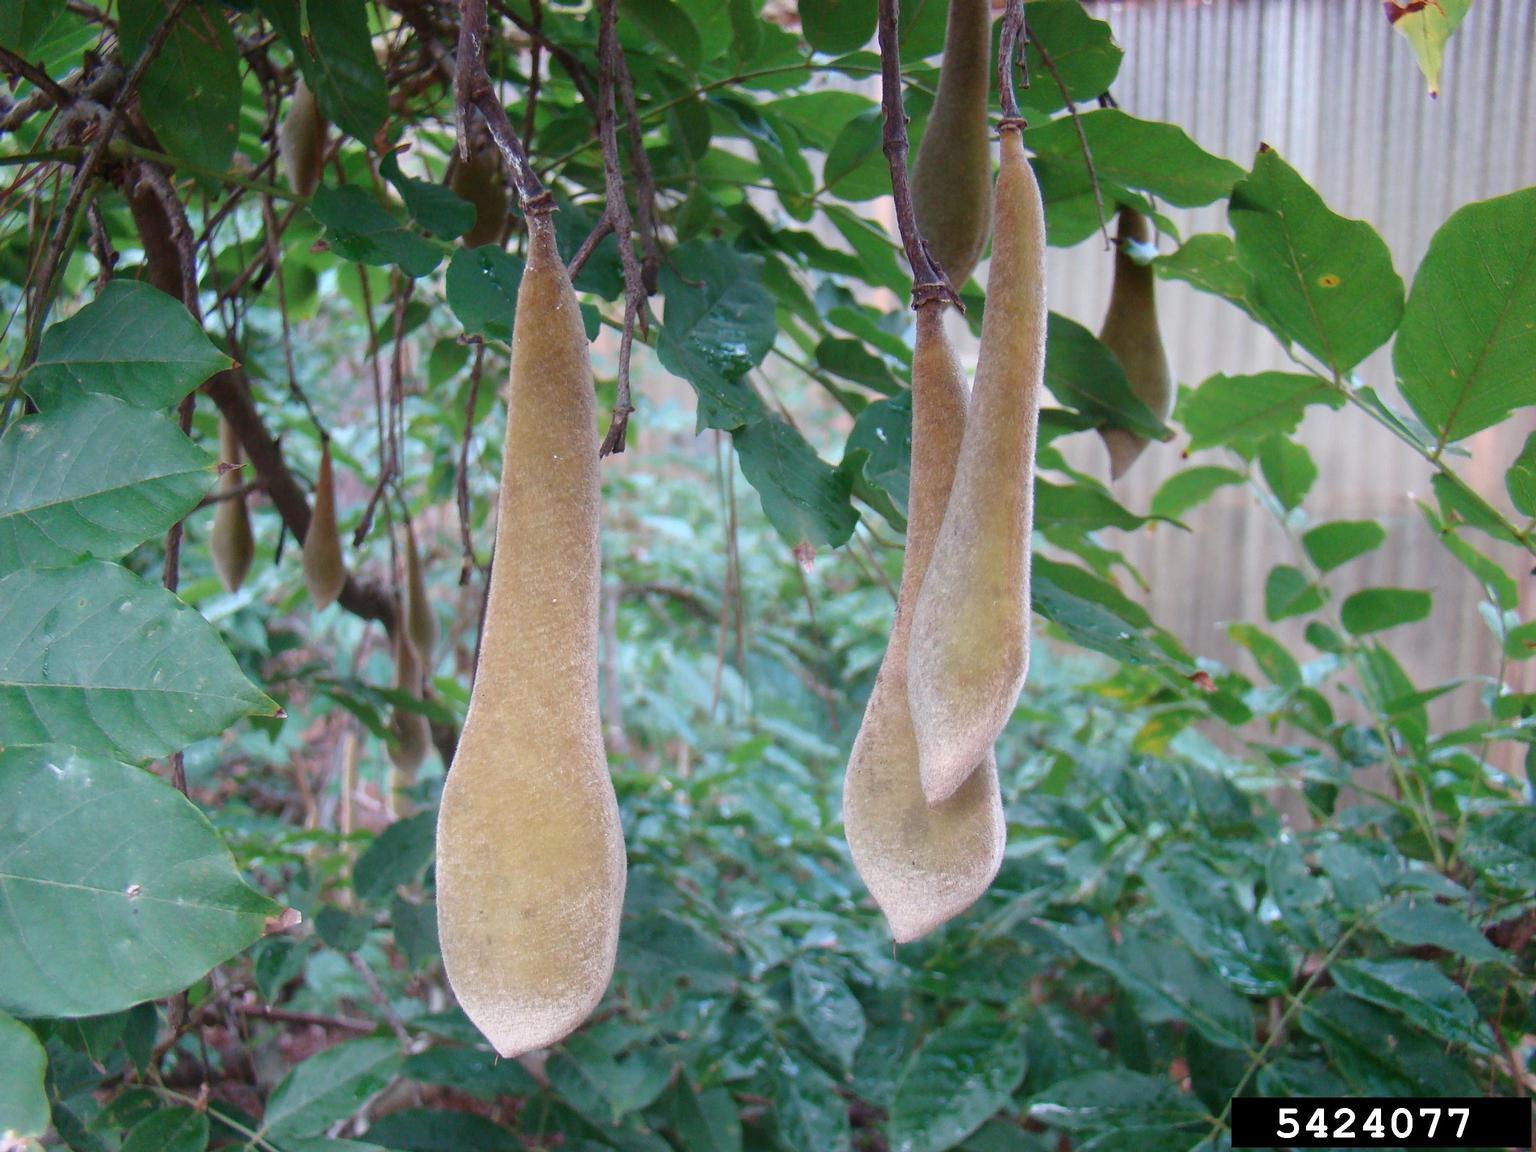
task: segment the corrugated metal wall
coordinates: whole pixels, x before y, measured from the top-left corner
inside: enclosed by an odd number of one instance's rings
[[[1408,283],[1436,228],[1460,205],[1536,184],[1536,4],[1529,0],[1478,0],[1448,49],[1439,100],[1430,100],[1407,43],[1389,29],[1377,0],[1127,0],[1088,4],[1112,24],[1127,56],[1113,95],[1134,116],[1178,122],[1205,148],[1248,166],[1261,140],[1275,148],[1315,186],[1335,211],[1372,222],[1391,247],[1398,271]],[[1359,413],[1313,410],[1301,433],[1321,473],[1304,507],[1313,522],[1352,517],[1378,517],[1390,532],[1384,548],[1340,571],[1332,583],[1341,594],[1373,584],[1432,588],[1437,596],[1432,621],[1384,635],[1420,687],[1459,675],[1489,677],[1497,671],[1497,647],[1476,609],[1481,594],[1473,579],[1435,542],[1414,502],[1429,497],[1429,468]],[[1264,577],[1274,564],[1293,561],[1293,546],[1248,492],[1234,487],[1189,516],[1193,536],[1164,526],[1125,538],[1126,549],[1153,586],[1147,600],[1154,616],[1198,652],[1246,666],[1221,626],[1230,620],[1262,621]],[[1288,366],[1273,338],[1229,305],[1177,283],[1160,284],[1160,308],[1175,374],[1191,386],[1215,372],[1244,373]],[[1069,251],[1053,251],[1050,266],[1051,307],[1097,329],[1107,300],[1110,259],[1097,239]],[[1503,473],[1536,423],[1529,408],[1504,427],[1467,442],[1472,455],[1455,466],[1482,494],[1507,511]],[[1150,448],[1117,489],[1127,506],[1143,511],[1160,482],[1181,466],[1181,441]],[[1458,722],[1482,714],[1473,686],[1437,704],[1441,722]],[[1389,356],[1383,351],[1361,367],[1365,381],[1396,401]],[[1183,233],[1225,228],[1223,211],[1173,212]],[[1103,452],[1084,438],[1069,452],[1076,464],[1103,475]],[[1473,541],[1520,571],[1517,553],[1475,536]],[[1514,684],[1536,690],[1529,661],[1510,672]],[[1527,617],[1536,611],[1536,581],[1526,578],[1523,591]],[[1203,453],[1192,462],[1226,463],[1217,453]],[[1300,645],[1298,626],[1275,630]]]

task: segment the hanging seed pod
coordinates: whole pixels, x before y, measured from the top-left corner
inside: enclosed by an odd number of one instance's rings
[[[437,636],[437,623],[428,596],[423,570],[413,526],[407,521],[405,527],[406,598],[404,615],[405,631],[415,649],[423,668],[429,668]]]
[[[912,189],[917,222],[931,255],[939,262],[957,291],[970,278],[985,249],[992,219],[990,132],[987,115],[991,46],[991,6],[988,0],[950,0],[944,49],[937,92],[927,125],[918,146],[912,174]]]
[[[329,443],[326,439],[322,444],[322,451],[311,518],[302,546],[302,565],[309,593],[317,608],[324,609],[335,601],[346,581],[347,573],[343,559],[336,511],[333,469]]]
[[[1154,271],[1149,265],[1137,263],[1128,252],[1128,244],[1146,244],[1153,238],[1149,220],[1133,208],[1123,205],[1119,211],[1113,287],[1100,338],[1119,358],[1133,394],[1162,421],[1172,412],[1174,396],[1172,377],[1157,320]],[[1111,479],[1119,479],[1148,445],[1147,438],[1121,428],[1107,427],[1100,430],[1110,458]]]
[[[945,333],[941,306],[919,308],[912,371],[913,428],[905,562],[890,640],[851,753],[844,785],[843,814],[846,838],[857,869],[899,943],[916,939],[967,909],[989,886],[1001,863],[1006,833],[995,762],[990,750],[951,798],[930,809],[921,786],[917,745],[908,702],[907,670],[912,611],[928,569],[953,480],[966,418],[967,395],[964,371]]]
[[[279,152],[291,189],[300,196],[309,197],[314,193],[322,177],[328,132],[328,127],[311,90],[302,78],[297,81],[286,113],[278,129]]]
[[[243,495],[230,495],[241,488],[242,472],[237,466],[221,474],[218,483],[218,491],[224,498],[217,502],[209,540],[210,551],[218,577],[225,590],[232,592],[242,586],[254,558],[254,540],[248,509]],[[220,458],[225,465],[239,465],[242,461],[242,452],[235,431],[221,415],[219,422]]]
[[[388,727],[393,739],[387,750],[392,767],[390,779],[391,808],[399,819],[415,814],[415,803],[411,796],[419,770],[431,746],[430,723],[422,712],[398,707],[393,708]],[[397,630],[394,645],[395,667],[395,687],[420,701],[424,693],[424,673],[412,642],[403,630]]]
[[[489,244],[500,244],[509,210],[508,188],[502,174],[499,154],[491,147],[481,147],[473,150],[468,161],[460,159],[453,169],[450,186],[455,195],[473,205],[475,209],[475,223],[462,238],[464,244],[471,248]]]
[[[1044,220],[1039,188],[1025,155],[1018,123],[1002,128],[1002,164],[996,188],[996,224],[975,387],[942,528],[915,607],[908,662],[909,698],[919,750],[923,789],[931,805],[951,798],[992,748],[1016,705],[1028,668],[1034,459],[1045,348]]]
[[[600,501],[594,387],[580,311],[547,214],[529,216],[529,250],[514,323],[497,537],[481,648],[468,714],[442,797],[437,834],[438,921],[444,966],[459,1004],[502,1056],[512,1056],[555,1043],[579,1026],[600,1000],[613,975],[626,875],[622,827],[601,737],[597,681]]]

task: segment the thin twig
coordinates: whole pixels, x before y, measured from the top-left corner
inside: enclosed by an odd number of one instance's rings
[[[567,266],[568,275],[574,280],[578,275],[597,247],[614,229],[613,222],[605,210],[598,222],[583,241]]]
[[[1106,250],[1114,248],[1108,229],[1105,204],[1089,144],[1078,109],[1050,54],[1036,35],[1030,33],[1029,41],[1035,48],[1044,66],[1051,75],[1058,87],[1075,130],[1090,180]]]
[[[642,281],[648,295],[657,292],[661,256],[656,231],[655,215],[657,194],[653,171],[643,141],[644,132],[625,55],[621,49],[617,54],[619,96],[623,103],[631,150],[631,161],[636,183],[636,222],[644,255],[641,263]],[[642,333],[646,331],[646,314],[642,308],[640,319]]]
[[[52,301],[65,250],[73,238],[75,221],[88,191],[131,102],[150,65],[162,50],[176,22],[191,0],[172,0],[165,17],[149,38],[140,56],[128,73],[104,123],[97,127],[97,139],[76,170],[62,211],[42,260],[32,300],[34,307],[19,367],[25,368],[33,360]]]
[[[352,967],[368,988],[371,996],[399,1041],[403,1050],[408,1053],[410,1049],[410,1037],[402,1019],[389,1000],[376,976],[367,963],[357,952],[350,952],[347,956]]]
[[[601,0],[598,46],[600,65],[599,77],[598,120],[604,162],[606,201],[605,215],[617,236],[625,282],[625,312],[618,357],[616,391],[610,425],[598,452],[601,457],[624,452],[628,420],[634,410],[631,397],[630,366],[635,328],[647,295],[641,268],[634,252],[633,229],[617,144],[615,91],[623,58],[617,35],[617,0]]]
[[[1021,128],[1024,123],[1017,101],[1013,73],[1016,65],[1022,76],[1022,85],[1029,88],[1029,77],[1022,50],[1028,36],[1025,0],[1007,0],[1001,26],[997,65],[997,77],[1004,125],[1016,121]]]
[[[0,45],[0,69],[25,79],[46,94],[56,107],[63,108],[73,103],[74,95],[48,75],[46,71]]]
[[[484,343],[477,343],[464,414],[464,428],[461,440],[456,480],[456,497],[463,558],[460,576],[460,586],[467,585],[477,565],[471,525],[472,509],[468,477],[470,443],[473,435],[474,420],[483,371],[485,348]]]
[[[525,104],[522,135],[525,147],[531,147],[536,124],[536,115],[541,83],[542,58],[544,49],[544,42],[542,34],[542,22],[543,10],[541,0],[531,0],[532,24],[530,59],[525,97]]]
[[[888,161],[898,228],[913,277],[912,305],[915,309],[934,302],[948,302],[963,312],[964,306],[945,272],[932,257],[918,227],[907,163],[909,151],[908,120],[904,110],[898,34],[898,0],[878,0],[878,37],[881,61],[881,97],[883,116],[882,149]]]
[[[92,252],[98,263],[97,292],[101,291],[112,277],[118,261],[118,254],[113,246],[98,204],[93,201],[87,210],[87,218],[90,229],[90,243]]]
[[[581,59],[568,49],[548,38],[543,32],[541,26],[525,19],[503,0],[493,0],[493,6],[498,13],[527,35],[538,46],[542,46],[565,71],[586,106],[591,107],[595,102],[589,74]],[[538,10],[535,4],[536,15]]]
[[[523,145],[495,91],[486,67],[485,44],[489,34],[485,0],[460,0],[460,31],[455,82],[455,100],[460,158],[468,162],[472,146],[470,130],[473,110],[478,110],[505,160],[525,216],[555,211],[553,198],[532,168]]]

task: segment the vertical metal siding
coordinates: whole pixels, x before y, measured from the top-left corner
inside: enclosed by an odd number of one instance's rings
[[[1126,112],[1183,125],[1202,147],[1248,166],[1261,140],[1275,148],[1343,215],[1367,219],[1383,235],[1407,284],[1437,227],[1461,205],[1536,183],[1536,5],[1528,0],[1478,0],[1447,50],[1439,100],[1430,100],[1406,40],[1390,30],[1376,0],[1089,1],[1089,9],[1110,21],[1127,54],[1114,94]],[[1362,586],[1391,585],[1431,588],[1437,597],[1432,621],[1383,636],[1420,687],[1458,676],[1491,677],[1497,670],[1497,648],[1476,607],[1482,595],[1473,578],[1436,544],[1415,501],[1431,499],[1428,467],[1358,412],[1312,411],[1300,433],[1321,473],[1304,506],[1312,524],[1342,518],[1380,518],[1389,530],[1385,547],[1341,570],[1330,582],[1340,597]],[[1149,609],[1197,652],[1254,671],[1223,633],[1226,621],[1263,621],[1263,582],[1273,564],[1294,562],[1294,547],[1247,491],[1229,488],[1189,517],[1193,536],[1164,525],[1119,540],[1150,582]],[[1238,374],[1291,367],[1273,338],[1229,305],[1175,283],[1162,282],[1159,305],[1175,375],[1191,387],[1217,371]],[[1107,300],[1111,262],[1097,237],[1070,251],[1052,251],[1049,269],[1053,308],[1097,330]],[[1472,438],[1455,467],[1484,496],[1507,511],[1503,473],[1536,423],[1527,409],[1507,425]],[[1182,461],[1183,439],[1150,448],[1117,489],[1123,503],[1143,511],[1160,482],[1188,463],[1228,463],[1218,452]],[[1458,724],[1483,714],[1477,695],[1486,679],[1436,703],[1437,721]],[[1361,365],[1362,379],[1398,404],[1388,349]],[[1172,211],[1183,234],[1226,228],[1223,210]],[[1065,447],[1073,465],[1104,475],[1100,445],[1080,437]],[[1517,553],[1474,534],[1469,541],[1525,574]],[[1532,662],[1513,666],[1509,678],[1518,690],[1536,691]],[[1536,614],[1536,581],[1525,578],[1524,615]],[[1286,641],[1301,645],[1301,628],[1293,622],[1273,627]]]

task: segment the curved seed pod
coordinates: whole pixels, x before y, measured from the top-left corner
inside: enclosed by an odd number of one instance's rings
[[[1149,221],[1134,209],[1123,205],[1119,211],[1113,287],[1100,338],[1120,359],[1132,392],[1157,416],[1165,420],[1171,413],[1174,398],[1171,372],[1157,322],[1154,271],[1149,265],[1139,264],[1126,252],[1128,243],[1148,243],[1153,236]],[[1146,438],[1121,428],[1106,427],[1100,430],[1109,453],[1112,479],[1119,479],[1149,443]]]
[[[953,479],[966,417],[966,376],[946,335],[940,307],[919,308],[912,372],[913,431],[906,556],[890,640],[853,746],[844,783],[843,814],[846,838],[857,870],[885,916],[897,943],[915,940],[968,908],[988,887],[1001,864],[1006,832],[995,761],[990,751],[950,799],[930,809],[922,790],[907,690],[907,664],[912,611],[931,558]]]
[[[317,608],[324,609],[335,601],[346,581],[347,573],[342,557],[341,544],[336,514],[333,468],[328,441],[323,441],[311,518],[302,546],[302,565],[309,592]]]
[[[919,750],[923,791],[932,805],[951,797],[991,748],[1010,717],[1024,682],[1029,659],[1030,577],[1034,458],[1045,349],[1046,313],[1044,270],[1045,238],[1040,193],[1016,126],[1003,126],[1002,164],[996,188],[996,225],[976,381],[954,481],[933,556],[915,606],[908,664],[909,698]]]
[[[318,107],[315,96],[301,78],[296,84],[286,113],[278,129],[279,151],[290,186],[296,194],[306,197],[311,196],[318,186],[323,172],[328,126]]]
[[[437,636],[437,622],[428,596],[421,561],[412,525],[407,521],[405,528],[406,547],[405,554],[407,584],[404,615],[405,631],[423,666],[429,666]]]
[[[421,712],[395,707],[392,712],[388,727],[394,739],[387,749],[392,768],[390,783],[391,805],[396,816],[401,818],[414,814],[415,806],[409,791],[416,784],[417,774],[431,746],[430,723]],[[412,642],[404,630],[399,629],[394,642],[395,666],[395,687],[420,700],[423,695],[423,668]]]
[[[455,195],[473,205],[476,213],[475,223],[462,238],[464,244],[471,248],[489,244],[500,244],[509,209],[507,185],[502,177],[499,154],[493,148],[475,148],[467,162],[461,159],[455,166],[449,184]]]
[[[991,5],[989,0],[950,0],[939,85],[928,123],[917,149],[911,181],[917,223],[932,256],[938,261],[957,290],[969,279],[984,251],[992,219],[990,132],[987,116],[991,46]]]
[[[442,797],[437,834],[438,924],[445,969],[462,1008],[502,1056],[512,1056],[552,1044],[577,1028],[600,1000],[613,973],[626,878],[622,827],[601,737],[596,657],[599,611],[599,482],[594,387],[580,311],[547,214],[529,216],[530,243],[514,324],[496,547],[480,654],[468,714]]]
[[[242,585],[254,558],[254,537],[244,496],[228,496],[241,486],[241,472],[237,467],[221,474],[218,484],[219,492],[227,497],[218,501],[209,539],[210,551],[220,582],[227,591],[233,592]],[[242,453],[238,438],[228,422],[219,417],[220,460],[226,464],[239,465],[242,461]]]

